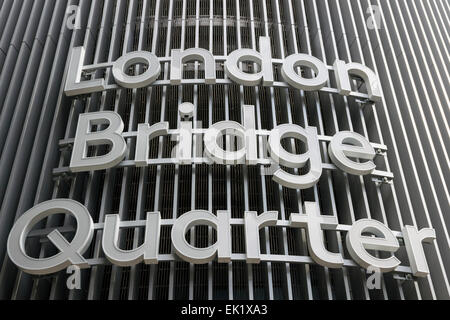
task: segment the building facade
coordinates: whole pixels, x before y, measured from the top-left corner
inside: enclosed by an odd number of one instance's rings
[[[0,0],[0,299],[136,299],[151,300],[184,299],[327,300],[450,299],[449,194],[449,136],[450,2],[443,0],[422,1],[352,0],[42,0],[24,1]],[[51,199],[72,199],[89,210],[94,225],[93,237],[83,255],[89,266],[80,271],[80,290],[68,290],[68,271],[34,275],[17,267],[8,254],[8,238],[18,218],[32,208]],[[317,182],[308,187],[297,188],[276,182],[273,175],[280,168],[269,161],[266,139],[269,131],[285,124],[316,128],[323,170]],[[175,255],[171,232],[176,219],[193,210],[205,210],[215,215],[224,210],[231,216],[231,255],[227,264],[215,259],[197,265]],[[127,149],[124,159],[110,168],[75,172],[72,167],[74,142],[81,115],[110,111],[121,116]],[[157,263],[122,266],[105,258],[102,241],[105,216],[118,215],[121,221],[144,221],[148,212],[159,212],[161,219]],[[400,245],[395,254],[402,266],[379,275],[379,284],[371,288],[367,280],[371,275],[354,258],[348,247],[348,228],[361,219],[377,220],[393,231]],[[258,150],[256,163],[211,163],[204,157],[201,141],[206,129],[223,120],[244,124],[243,106],[253,106]],[[305,212],[305,203],[316,204],[322,214],[336,218],[340,227],[322,232],[326,250],[342,255],[344,264],[338,268],[323,266],[311,254],[308,231],[288,226],[291,215]],[[344,131],[356,132],[370,142],[376,153],[372,159],[377,168],[368,174],[356,175],[340,169],[328,150],[333,136]],[[181,162],[173,151],[178,141],[164,135],[150,141],[146,166],[136,166],[137,133],[140,124],[168,123],[169,131],[180,129],[187,113],[193,128],[193,161]],[[251,49],[265,56],[269,47],[273,66],[273,80],[249,86],[229,77],[227,58],[236,50]],[[24,243],[28,256],[43,260],[59,252],[46,235],[56,227],[72,242],[78,224],[68,215],[52,215],[35,225]],[[159,59],[160,71],[150,85],[125,87],[113,73],[116,61],[134,51],[150,52]],[[330,72],[325,84],[316,90],[302,90],[287,81],[283,68],[289,56],[302,54],[317,58]],[[429,270],[423,277],[413,273],[404,226],[435,229],[435,238],[422,245]],[[249,263],[245,212],[277,212],[277,223],[259,229],[260,263]],[[379,77],[378,86],[371,86],[363,78],[352,78],[350,91],[345,93],[337,77],[336,60],[364,65]],[[174,50],[184,51],[191,48],[203,48],[214,56],[215,80],[207,81],[206,61],[181,61],[181,80],[174,82]],[[118,247],[130,251],[144,243],[143,224],[131,223],[119,230]],[[201,224],[187,231],[186,241],[198,248],[210,247],[219,237],[215,228]],[[67,82],[79,71],[78,84],[104,78],[104,86],[88,92],[68,90]],[[306,151],[299,139],[281,139],[281,145],[290,153],[300,155]],[[263,68],[248,57],[240,59],[239,69],[248,74],[258,74]],[[132,78],[150,69],[139,61],[126,66],[122,73]],[[238,151],[242,143],[230,135],[218,142],[225,150]],[[103,156],[111,150],[99,144],[87,145],[86,156]],[[311,171],[312,162],[304,167],[281,168],[298,177]],[[76,48],[84,48],[80,68],[71,69]],[[297,75],[314,78],[308,69],[295,64]],[[380,259],[389,257],[385,252],[371,252]],[[371,99],[377,89],[381,92],[379,99]]]

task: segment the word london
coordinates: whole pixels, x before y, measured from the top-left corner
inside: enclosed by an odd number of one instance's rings
[[[127,53],[113,63],[104,63],[93,65],[83,66],[85,51],[83,47],[73,48],[65,88],[65,95],[73,96],[105,91],[108,87],[105,79],[82,80],[83,72],[90,72],[111,67],[114,80],[121,87],[131,89],[146,87],[155,83],[161,74],[161,63],[170,62],[169,85],[182,85],[183,66],[188,62],[199,61],[203,63],[205,77],[203,81],[207,84],[217,84],[216,73],[216,63],[223,60],[225,73],[229,79],[238,84],[246,86],[254,86],[261,85],[270,87],[275,84],[274,64],[281,65],[281,75],[285,82],[292,87],[306,91],[318,91],[325,87],[329,81],[329,71],[333,71],[337,87],[337,93],[347,96],[352,93],[351,76],[354,76],[364,81],[367,92],[367,98],[373,102],[380,101],[382,97],[381,88],[377,75],[368,67],[358,63],[346,63],[340,60],[336,60],[333,67],[329,67],[316,57],[300,53],[291,55],[284,60],[272,59],[270,37],[260,37],[260,52],[250,49],[238,49],[226,57],[214,57],[212,53],[202,48],[191,48],[186,50],[172,49],[170,58],[159,58],[151,52],[143,51],[138,51]],[[248,62],[256,64],[259,72],[253,73],[244,72],[240,67],[243,62]],[[136,65],[146,65],[146,70],[141,75],[131,75],[127,73],[131,67]],[[302,67],[311,69],[315,73],[307,78],[298,72]]]

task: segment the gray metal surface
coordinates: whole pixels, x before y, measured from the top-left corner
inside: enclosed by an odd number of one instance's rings
[[[42,0],[24,1],[0,0],[0,299],[449,299],[450,241],[449,152],[449,134],[450,2],[443,0],[317,0]],[[196,104],[195,125],[199,130],[225,119],[241,122],[241,105],[255,105],[258,129],[269,130],[282,123],[316,126],[322,138],[344,130],[356,131],[382,147],[376,161],[378,171],[395,175],[391,184],[376,176],[352,176],[336,170],[325,170],[318,186],[307,190],[286,189],[275,183],[260,167],[208,165],[200,161],[190,166],[167,163],[136,169],[131,163],[103,171],[71,175],[67,168],[79,113],[112,110],[122,115],[126,132],[135,132],[139,123],[169,122],[172,130],[179,125],[178,104],[189,102]],[[160,211],[163,219],[171,220],[192,209],[230,210],[233,218],[233,261],[229,264],[193,265],[176,259],[171,250],[170,224],[163,225],[161,232],[161,262],[157,265],[139,265],[129,268],[108,265],[101,251],[101,230],[97,229],[87,257],[95,266],[82,272],[82,290],[67,291],[65,272],[45,277],[32,276],[18,270],[6,256],[6,239],[15,219],[36,204],[54,198],[71,198],[84,204],[92,214],[95,223],[102,223],[106,214],[119,214],[122,220],[143,220],[147,211]],[[343,97],[332,91],[304,92],[287,86],[265,87],[243,87],[227,81],[222,64],[218,64],[218,78],[223,80],[214,85],[204,85],[201,63],[188,63],[181,86],[169,86],[169,59],[164,60],[160,79],[155,86],[131,90],[113,86],[101,93],[69,98],[63,92],[71,48],[83,45],[86,50],[84,65],[111,63],[127,52],[139,50],[151,51],[159,57],[169,58],[171,49],[203,48],[222,58],[238,48],[258,49],[259,36],[270,36],[274,59],[282,59],[294,53],[307,53],[331,65],[337,59],[365,64],[380,76],[384,96],[381,102],[369,105],[356,96]],[[436,228],[437,240],[425,250],[431,273],[427,278],[405,278],[403,274],[383,274],[381,290],[367,290],[365,271],[350,260],[344,242],[345,229],[326,233],[327,247],[343,254],[346,262],[343,269],[328,269],[314,264],[308,254],[305,231],[288,229],[283,223],[291,213],[302,212],[303,201],[318,201],[323,212],[337,216],[341,224],[350,224],[362,218],[376,219],[398,232],[405,225]],[[279,211],[280,225],[261,230],[263,262],[257,266],[245,264],[242,218],[245,211]],[[143,233],[140,228],[121,230],[121,248],[130,249],[142,243]],[[215,231],[203,226],[190,231],[191,244],[206,246],[214,240]],[[174,143],[165,137],[151,143],[151,158],[168,158]],[[46,257],[55,252],[48,242],[31,240],[27,245],[34,257]],[[66,226],[68,231],[73,230],[72,221],[66,217],[53,216],[43,223],[40,228]],[[72,27],[67,22],[73,13],[72,6],[77,6],[81,25]],[[324,161],[329,163],[326,140],[321,139]],[[398,255],[407,266],[406,249],[402,245]],[[111,78],[109,68],[104,75],[98,70],[91,76]],[[127,137],[130,150],[134,150],[135,138]],[[326,87],[336,87],[333,79]],[[93,148],[92,155],[103,150]]]

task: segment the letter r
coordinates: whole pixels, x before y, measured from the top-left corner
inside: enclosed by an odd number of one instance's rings
[[[123,131],[124,125],[120,115],[114,112],[101,112],[85,114],[80,114],[75,138],[70,165],[71,172],[84,172],[94,170],[101,170],[111,168],[119,164],[126,157],[127,146],[125,141],[121,135]],[[88,157],[87,152],[89,146],[98,146],[101,145],[110,145],[110,150],[108,154],[99,156]],[[92,125],[108,125],[107,129],[100,131],[92,132]]]

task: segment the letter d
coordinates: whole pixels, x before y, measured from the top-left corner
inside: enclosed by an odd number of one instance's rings
[[[124,124],[119,114],[110,111],[106,112],[101,112],[85,114],[80,114],[75,138],[70,165],[71,172],[84,172],[94,170],[101,170],[111,168],[116,166],[125,158],[127,147],[126,143],[121,134],[123,132]],[[90,146],[99,146],[102,145],[110,145],[110,150],[108,154],[99,156],[88,157],[87,153]],[[94,132],[91,131],[93,125],[97,126],[104,125],[109,125],[105,130]]]

